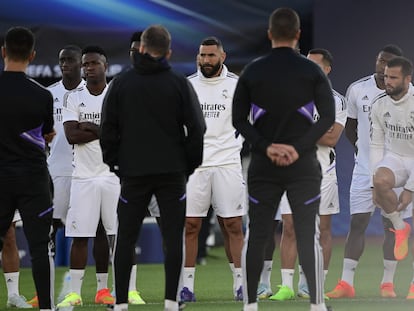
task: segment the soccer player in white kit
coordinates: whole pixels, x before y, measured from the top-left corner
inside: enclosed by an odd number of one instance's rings
[[[70,188],[73,170],[73,148],[68,142],[64,133],[63,124],[63,107],[64,95],[68,92],[82,86],[85,82],[81,77],[81,49],[76,46],[65,46],[59,53],[59,64],[62,74],[62,79],[47,88],[52,93],[54,100],[54,118],[56,135],[50,144],[50,153],[48,159],[48,167],[53,181],[54,189],[54,208],[53,215],[55,228],[57,222],[61,221],[65,223],[69,202]]]
[[[354,277],[357,266],[364,249],[365,241],[365,232],[376,207],[372,199],[372,191],[370,187],[372,177],[370,173],[369,164],[370,123],[369,116],[373,100],[385,90],[384,77],[384,70],[387,63],[390,59],[402,55],[401,49],[393,45],[386,45],[379,53],[376,60],[375,74],[363,78],[351,84],[346,93],[347,105],[347,121],[345,127],[346,136],[355,147],[356,155],[350,191],[350,211],[351,217],[350,226],[345,245],[342,275],[340,280],[334,289],[326,294],[330,298],[351,298],[355,296]],[[394,234],[388,230],[393,226],[387,218],[383,217],[385,239],[383,244],[384,260],[384,272],[380,287],[380,296],[385,297],[395,297],[393,281],[397,263],[393,253],[394,241]]]
[[[241,136],[236,136],[231,120],[231,113],[233,94],[237,81],[237,76],[229,71],[223,63],[226,56],[221,41],[214,37],[208,37],[201,42],[197,56],[198,72],[188,77],[198,96],[207,126],[207,130],[204,136],[203,161],[200,167],[191,175],[187,184],[187,201],[185,243],[185,262],[182,275],[183,287],[180,293],[180,299],[185,302],[195,301],[194,289],[195,267],[198,245],[198,236],[202,222],[202,217],[206,217],[211,204],[217,216],[223,234],[226,253],[233,275],[233,293],[235,300],[242,300],[242,280],[241,255],[243,244],[242,217],[245,213],[245,185],[242,175],[241,160],[240,153],[243,141]]]
[[[103,163],[101,149],[99,143],[99,130],[102,102],[107,90],[106,77],[105,73],[107,69],[107,57],[102,48],[95,46],[90,46],[83,49],[82,54],[82,66],[84,70],[86,85],[79,88],[67,94],[64,102],[63,117],[64,130],[69,143],[74,145],[74,169],[72,179],[70,198],[70,207],[67,214],[65,232],[67,237],[73,237],[70,265],[70,279],[71,291],[57,307],[67,307],[77,305],[82,305],[81,288],[87,261],[87,252],[88,238],[96,236],[98,224],[101,219],[107,235],[112,236],[116,234],[117,226],[116,208],[119,196],[120,186],[118,177],[109,171],[109,167]],[[101,288],[103,298],[100,303],[109,304],[115,302],[108,288]],[[102,279],[102,283],[106,284],[108,279]]]
[[[331,216],[340,212],[336,169],[335,152],[334,147],[339,139],[345,125],[346,119],[346,102],[344,97],[333,89],[333,93],[335,101],[336,113],[335,123],[326,134],[321,137],[317,145],[317,157],[320,163],[323,176],[321,186],[321,200],[319,208],[320,227],[320,242],[323,250],[324,264],[324,273],[325,279],[327,274],[332,250],[331,221]],[[297,254],[296,241],[292,213],[285,193],[279,206],[283,223],[283,230],[280,249],[281,255],[281,269],[282,283],[277,293],[268,299],[281,301],[294,299],[295,295],[293,288],[293,278]],[[318,64],[326,75],[330,74],[333,59],[331,53],[324,49],[314,49],[309,51],[307,58]],[[298,296],[305,298],[309,298],[309,292],[305,276],[299,262],[299,268],[300,274],[298,288]],[[313,114],[313,118],[317,121],[318,115],[316,109]]]
[[[82,51],[80,47],[72,45],[68,45],[59,50],[59,66],[62,73],[62,79],[48,87],[54,98],[54,120],[56,135],[50,145],[50,153],[48,159],[48,165],[54,188],[54,197],[53,226],[52,239],[55,243],[55,237],[58,229],[64,225],[66,221],[66,217],[69,206],[70,191],[73,171],[73,147],[68,142],[64,132],[63,123],[63,104],[65,95],[70,91],[83,86],[86,82],[82,79],[81,72],[81,61]],[[96,265],[96,276],[98,285],[97,292],[101,288],[107,288],[106,283],[101,280],[107,278],[109,257],[101,255],[109,248],[106,233],[101,223],[98,228],[96,238],[93,245]],[[68,271],[64,276],[61,290],[57,298],[60,302],[70,291],[70,276]],[[37,307],[37,296],[28,302]]]
[[[407,255],[409,250],[408,241],[411,229],[410,225],[402,219],[400,211],[404,210],[413,201],[414,181],[414,91],[411,85],[413,70],[411,61],[403,57],[397,57],[390,60],[385,68],[384,77],[386,94],[381,95],[372,103],[371,118],[371,129],[370,160],[373,177],[373,198],[376,204],[383,210],[384,214],[392,223],[394,227],[391,231],[395,233],[394,255],[397,260],[403,260]],[[407,299],[414,299],[414,277],[408,292]],[[404,187],[400,195],[393,190],[398,187]]]

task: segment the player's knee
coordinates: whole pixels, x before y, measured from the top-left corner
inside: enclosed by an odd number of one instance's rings
[[[331,230],[329,229],[322,230],[321,228],[320,233],[320,240],[321,244],[325,246],[327,244],[329,244],[332,239],[332,237]]]
[[[87,248],[88,244],[88,238],[84,238],[76,237],[72,239],[72,248]]]
[[[294,228],[293,222],[284,222],[282,232],[284,240],[295,240],[296,238],[296,236]]]
[[[327,223],[321,222],[319,227],[320,233],[321,238],[323,236],[329,236],[327,237],[331,236],[331,227],[330,223]]]
[[[185,222],[185,229],[186,235],[198,235],[199,232],[201,228],[202,218],[188,217]]]
[[[377,193],[382,191],[392,189],[394,186],[394,181],[389,174],[375,174],[373,178],[373,182],[374,188]]]
[[[353,234],[365,234],[366,229],[368,225],[370,218],[371,217],[369,213],[365,213],[361,214],[355,214],[351,216],[350,229],[350,233]]]
[[[243,235],[242,226],[242,222],[241,217],[234,217],[230,218],[224,219],[224,227],[227,233],[233,235]]]

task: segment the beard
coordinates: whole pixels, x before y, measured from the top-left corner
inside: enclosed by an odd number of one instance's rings
[[[398,97],[398,95],[402,94],[404,91],[404,86],[402,85],[400,85],[393,88],[386,86],[386,94],[390,96],[394,96]]]
[[[203,65],[199,64],[200,70],[204,77],[209,78],[216,76],[217,74],[220,70],[222,66],[222,64],[223,63],[219,62],[215,65]]]

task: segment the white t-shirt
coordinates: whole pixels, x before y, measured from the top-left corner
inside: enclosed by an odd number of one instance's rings
[[[330,146],[317,145],[318,149],[317,150],[317,157],[321,165],[321,170],[323,174],[325,174],[335,169],[336,162],[335,159],[335,152],[334,148],[328,147]],[[346,107],[347,107],[345,98],[341,94],[334,90],[333,89],[333,93],[335,101],[336,115],[335,122],[345,127],[346,119]],[[316,108],[315,111],[317,113]]]
[[[361,175],[370,176],[370,163],[369,165],[370,158],[369,154],[370,136],[370,125],[369,116],[372,103],[378,95],[385,92],[377,87],[374,76],[370,75],[355,82],[350,85],[347,91],[346,98],[348,107],[347,110],[347,118],[357,119],[358,124],[357,131],[357,136],[358,138],[357,143],[358,152],[355,160],[355,164],[353,174],[356,175]]]
[[[63,111],[63,122],[72,121],[84,122],[88,121],[99,125],[101,120],[101,109],[104,97],[107,91],[108,87],[106,86],[102,93],[96,96],[91,94],[85,85],[79,88],[66,94]],[[109,168],[103,161],[101,148],[98,139],[84,144],[74,144],[74,165],[73,178],[87,178],[101,176],[110,176],[115,175],[109,171]]]
[[[396,101],[385,93],[373,103],[371,113],[371,141],[370,148],[372,169],[383,157],[384,153],[392,153],[402,157],[407,157],[414,158],[414,92],[411,86],[407,93],[400,100]]]
[[[204,138],[203,161],[201,167],[205,167],[241,163],[240,154],[243,142],[241,135],[236,138],[236,131],[232,124],[232,103],[234,91],[237,83],[238,76],[228,71],[227,67],[224,64],[220,76],[211,78],[207,78],[203,76],[200,70],[188,77],[196,92],[202,109],[207,128]]]
[[[50,153],[47,160],[49,169],[51,176],[72,176],[73,170],[73,151],[72,146],[68,142],[65,135],[63,125],[63,118],[62,114],[64,99],[64,95],[69,91],[64,86],[62,80],[61,80],[48,87],[48,90],[52,93],[54,100],[54,127],[56,134],[49,146],[50,146]],[[83,86],[85,82],[83,79],[77,87]]]

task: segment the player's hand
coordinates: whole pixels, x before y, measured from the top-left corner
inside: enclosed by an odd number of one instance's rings
[[[276,144],[272,143],[274,144],[269,145],[266,151],[267,156],[268,156],[273,163],[279,166],[288,166],[295,162],[299,157],[299,156],[296,150],[293,146],[284,144]]]
[[[413,198],[413,193],[410,191],[406,189],[404,189],[401,193],[399,197],[399,205],[398,203],[397,211],[402,211],[406,209],[408,205],[412,202]]]
[[[55,130],[53,130],[53,131],[47,134],[44,134],[44,138],[46,143],[50,143],[53,139],[56,134]]]

